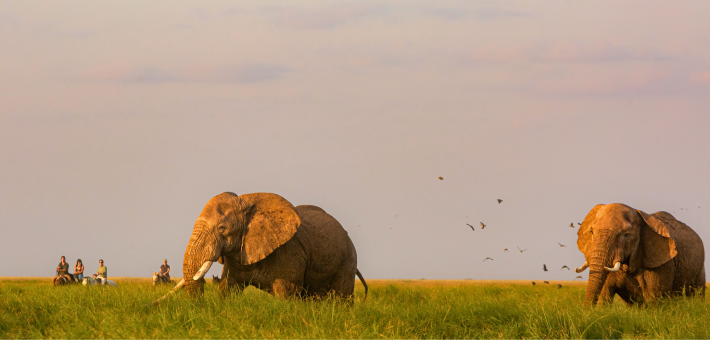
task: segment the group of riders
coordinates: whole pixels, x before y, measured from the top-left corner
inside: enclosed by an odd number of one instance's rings
[[[61,256],[61,259],[56,271],[56,275],[54,278],[55,285],[59,285],[69,283],[81,283],[84,275],[84,266],[82,260],[78,259],[74,269],[74,274],[69,273],[69,265],[66,261],[65,256]],[[99,267],[96,273],[90,276],[102,285],[106,285],[107,281],[107,268],[104,264],[103,259],[99,259]],[[170,282],[170,267],[167,263],[167,259],[164,259],[159,271],[158,276],[161,281]]]
[[[74,269],[74,274],[69,273],[69,265],[66,261],[65,256],[61,256],[61,260],[56,270],[56,275],[54,278],[55,285],[71,283],[78,283],[82,282],[84,274],[84,266],[82,260],[78,259]],[[105,286],[107,278],[107,268],[104,264],[103,259],[99,259],[99,268],[96,274],[91,276]]]

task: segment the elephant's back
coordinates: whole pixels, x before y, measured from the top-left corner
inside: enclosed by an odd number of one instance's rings
[[[301,205],[294,208],[301,221],[301,225],[295,235],[304,245],[311,249],[323,249],[323,252],[333,253],[332,255],[349,247],[348,244],[352,245],[347,232],[339,222],[332,216],[319,207],[311,205]],[[330,247],[331,243],[334,247]]]
[[[704,268],[704,245],[702,239],[693,229],[666,212],[657,212],[652,215],[664,222],[669,228],[675,242],[677,254],[674,259],[676,271],[674,283],[675,288],[680,288],[685,283],[694,283],[704,286],[704,275],[699,275]],[[696,282],[699,276],[703,276],[702,282]]]
[[[354,246],[343,226],[332,216],[319,207],[310,205],[295,206],[295,210],[301,220],[301,225],[294,236],[302,245],[307,259],[307,266],[306,281],[316,281],[321,282],[333,275],[339,269],[346,265],[356,267],[356,255]]]

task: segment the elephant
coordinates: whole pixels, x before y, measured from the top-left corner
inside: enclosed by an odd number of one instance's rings
[[[695,291],[703,299],[705,286],[704,249],[702,240],[692,229],[666,212],[660,211],[650,215],[623,204],[616,203],[607,205],[601,204],[594,207],[587,215],[578,231],[577,247],[584,254],[586,262],[580,267],[575,269],[578,274],[588,268],[590,272],[584,300],[585,305],[605,304],[611,302],[616,294],[629,305],[654,301],[663,296],[692,295]]]
[[[186,288],[188,295],[194,297],[204,294],[204,276],[214,261],[224,265],[218,290],[223,296],[229,291],[240,291],[251,285],[279,297],[307,297],[320,298],[331,294],[352,301],[356,274],[364,285],[367,297],[367,285],[358,268],[356,250],[346,231],[338,221],[319,207],[311,205],[294,206],[281,196],[271,193],[253,193],[239,196],[231,192],[225,192],[210,199],[196,221],[184,255],[183,266],[183,278],[172,291],[154,302],[158,302],[181,288]]]

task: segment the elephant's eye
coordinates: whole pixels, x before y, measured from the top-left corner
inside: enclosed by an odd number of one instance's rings
[[[226,229],[224,225],[220,225],[218,228],[219,233],[224,233],[224,232]]]

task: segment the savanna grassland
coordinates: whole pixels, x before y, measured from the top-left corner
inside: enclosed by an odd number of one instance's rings
[[[651,306],[631,309],[618,301],[608,307],[586,308],[582,306],[585,285],[565,285],[559,290],[556,285],[524,285],[507,282],[473,284],[462,281],[441,282],[413,281],[371,281],[367,301],[362,301],[364,290],[359,284],[356,289],[356,302],[351,306],[338,300],[312,301],[278,299],[252,288],[221,298],[212,284],[206,285],[205,295],[199,299],[189,299],[183,291],[156,306],[145,305],[171,289],[166,286],[154,288],[149,281],[117,280],[119,287],[86,287],[79,285],[54,288],[48,280],[0,281],[0,338],[710,338],[710,303],[700,299],[668,299]]]

